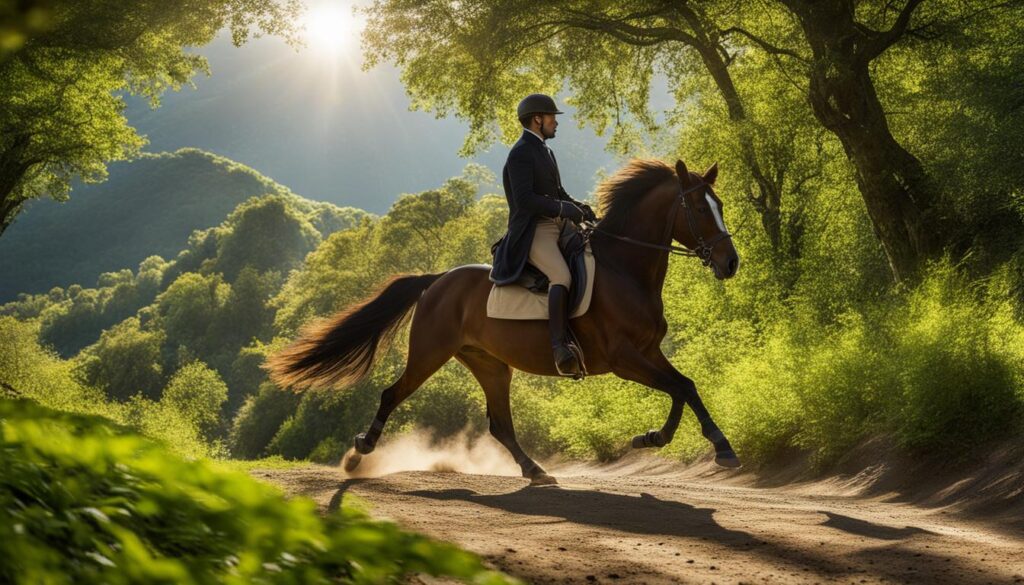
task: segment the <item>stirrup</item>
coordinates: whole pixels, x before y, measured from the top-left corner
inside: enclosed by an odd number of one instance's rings
[[[575,348],[568,343],[565,343],[552,349],[555,354],[555,369],[559,376],[578,379],[581,374],[579,355]],[[557,353],[560,349],[564,349],[570,353],[559,362]]]
[[[567,327],[567,332],[568,338],[566,342],[567,346],[576,358],[579,368],[579,372],[572,378],[575,380],[583,380],[587,375],[587,370],[582,349],[574,332],[571,327]]]

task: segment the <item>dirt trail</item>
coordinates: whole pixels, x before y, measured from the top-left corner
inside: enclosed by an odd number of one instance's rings
[[[312,466],[294,469],[255,470],[252,475],[279,485],[286,493],[306,495],[328,510],[352,494],[369,503],[374,516],[391,519],[409,529],[458,544],[483,556],[493,566],[532,583],[909,583],[1024,583],[1024,536],[993,522],[966,520],[946,508],[924,508],[854,495],[857,486],[830,481],[782,488],[756,488],[707,467],[684,467],[652,458],[634,457],[612,466],[562,465],[549,469],[560,481],[559,487],[529,487],[527,481],[515,476],[516,468],[497,454],[467,451],[449,458],[421,456],[418,463],[391,458],[388,467],[360,469],[374,477],[348,478],[339,467]],[[376,453],[365,461],[388,461],[385,453]],[[405,469],[458,469],[454,471],[399,471]]]

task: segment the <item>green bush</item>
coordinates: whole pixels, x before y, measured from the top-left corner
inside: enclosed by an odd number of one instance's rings
[[[62,360],[52,352],[39,346],[36,339],[39,329],[38,322],[22,322],[10,317],[0,317],[0,382],[9,387],[21,397],[29,399],[44,406],[67,412],[97,415],[133,428],[152,438],[162,441],[175,452],[183,456],[200,457],[212,455],[214,450],[205,442],[198,429],[175,409],[137,394],[125,403],[111,400],[99,389],[83,384],[74,373],[74,366],[71,362]]]
[[[0,400],[0,466],[5,470],[0,479],[0,581],[18,583],[384,583],[415,572],[449,576],[478,583],[506,583],[512,580],[485,570],[477,558],[454,547],[401,531],[392,524],[373,522],[360,513],[346,508],[320,518],[312,501],[301,499],[284,500],[276,490],[239,472],[227,471],[205,461],[185,461],[166,452],[159,445],[122,431],[97,418],[61,414],[24,401]]]
[[[228,389],[216,371],[209,368],[202,361],[196,361],[182,367],[174,375],[163,392],[162,402],[175,409],[204,434],[208,440],[214,439],[219,433],[221,422],[221,409],[228,396]]]
[[[138,393],[152,399],[159,399],[162,387],[165,381],[161,364],[161,349],[164,339],[162,331],[150,331],[142,330],[138,317],[132,317],[103,332],[97,342],[84,349],[77,357],[78,373],[86,384],[102,389],[108,397],[123,401]]]
[[[986,297],[984,290],[972,290],[969,280],[949,266],[938,266],[925,282],[908,297],[906,310],[893,319],[895,351],[888,357],[900,359],[890,367],[897,371],[895,383],[899,399],[890,411],[895,415],[889,422],[906,446],[962,454],[990,440],[1002,437],[1018,422],[1022,409],[1021,388],[1015,385],[1022,375],[1020,358],[1024,350],[1019,344],[1010,345],[999,328],[1001,317],[1006,324],[1011,308],[1008,302]],[[1017,326],[1017,342],[1021,336]]]
[[[301,396],[290,390],[281,390],[268,381],[261,384],[257,393],[248,397],[233,421],[229,437],[229,450],[234,457],[249,459],[265,455],[269,444],[281,426],[294,412],[300,401]]]
[[[823,468],[837,461],[863,441],[882,435],[914,454],[943,458],[963,457],[989,442],[1020,435],[1024,410],[1024,327],[1015,319],[1015,305],[1006,291],[1012,275],[998,275],[985,284],[973,283],[964,271],[945,262],[934,265],[919,285],[870,302],[860,302],[823,322],[817,299],[790,299],[786,305],[764,306],[750,312],[738,310],[733,297],[749,293],[697,283],[673,301],[678,310],[670,312],[669,358],[681,372],[694,380],[705,404],[746,463],[765,464],[799,449]],[[662,424],[670,404],[662,393],[606,375],[578,384],[557,384],[548,393],[534,390],[544,384],[534,377],[522,377],[532,388],[517,393],[526,410],[517,415],[517,427],[527,430],[528,443],[580,457],[614,458],[626,450],[631,436]],[[674,441],[660,452],[689,460],[710,452],[688,407]]]

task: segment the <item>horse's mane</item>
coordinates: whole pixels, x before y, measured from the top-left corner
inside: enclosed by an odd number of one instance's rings
[[[596,190],[596,195],[602,227],[614,231],[621,231],[628,225],[631,211],[647,192],[676,175],[674,169],[661,161],[650,159],[632,159],[621,169],[600,183]]]

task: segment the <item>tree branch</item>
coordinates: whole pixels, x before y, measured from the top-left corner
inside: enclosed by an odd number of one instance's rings
[[[652,11],[630,15],[621,19],[595,18],[594,14],[571,9],[566,11],[574,16],[566,19],[562,22],[591,30],[606,32],[625,42],[631,42],[627,35],[634,37],[632,44],[648,46],[671,40],[679,41],[694,47],[698,41],[691,35],[676,28],[662,26],[642,27],[630,24],[625,20],[641,17],[655,16],[662,13]]]
[[[868,61],[873,59],[882,53],[900,39],[906,32],[913,13],[923,0],[908,0],[901,11],[892,27],[888,30],[880,33],[870,42],[866,46],[864,53]]]
[[[797,60],[805,64],[809,63],[806,59],[792,50],[778,47],[769,43],[756,35],[740,27],[734,26],[719,32],[720,36],[725,37],[732,33],[738,33],[746,37],[754,42],[769,54],[776,55],[781,55],[788,56]]]

